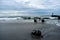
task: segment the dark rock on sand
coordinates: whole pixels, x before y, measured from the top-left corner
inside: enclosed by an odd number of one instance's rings
[[[43,37],[41,31],[39,30],[33,30],[31,33],[32,37],[35,38],[42,38]]]

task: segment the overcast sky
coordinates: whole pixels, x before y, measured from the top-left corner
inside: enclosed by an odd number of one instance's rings
[[[17,10],[25,12],[29,12],[29,13],[33,11],[35,12],[38,11],[36,12],[49,11],[53,11],[51,12],[57,11],[57,13],[60,9],[60,0],[0,0],[0,10],[5,10],[3,11],[8,10]],[[58,12],[58,14],[59,14],[59,13]]]

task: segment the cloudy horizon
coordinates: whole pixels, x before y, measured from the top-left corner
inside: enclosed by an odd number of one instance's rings
[[[55,14],[60,15],[60,11],[59,13],[60,7],[60,0],[0,0],[0,13],[11,13],[9,12],[14,11],[12,13],[16,11],[17,11],[18,15],[19,13],[24,14],[22,13],[26,14],[24,13],[31,14],[39,14],[37,15],[42,14],[42,15],[49,14],[50,15],[53,11],[54,13]],[[8,10],[9,10],[9,11],[8,12]],[[49,12],[49,13],[48,14],[48,12]]]

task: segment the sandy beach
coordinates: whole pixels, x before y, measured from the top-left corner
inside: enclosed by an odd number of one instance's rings
[[[0,23],[0,40],[60,40],[60,27],[54,24],[55,25],[51,24],[43,23],[38,23],[29,22],[25,23]],[[42,32],[43,38],[39,39],[33,39],[30,34],[32,31],[32,30],[36,30],[34,29],[38,29]]]

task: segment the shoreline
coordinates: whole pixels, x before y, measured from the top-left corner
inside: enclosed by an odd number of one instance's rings
[[[49,36],[49,38],[47,38],[48,35],[50,35],[50,33],[53,31],[54,32],[53,30],[57,30],[58,28],[60,28],[60,27],[52,24],[46,24],[46,23],[0,23],[0,40],[17,40],[18,39],[18,40],[24,40],[24,39],[27,39],[27,40],[35,40],[33,38],[32,39],[30,34],[32,32],[32,30],[36,30],[36,29],[41,30],[43,36],[44,35],[44,38],[42,38],[42,40],[49,39],[53,36],[53,37],[56,37],[51,34],[51,37]],[[51,40],[55,39],[58,37],[54,38]],[[57,34],[54,33],[57,36]],[[40,40],[40,39],[37,39],[37,40]],[[55,32],[58,33],[58,32]],[[56,28],[57,28],[57,29]],[[60,31],[59,32],[60,32]],[[59,34],[60,35],[60,34]],[[60,36],[59,37],[60,37]]]

